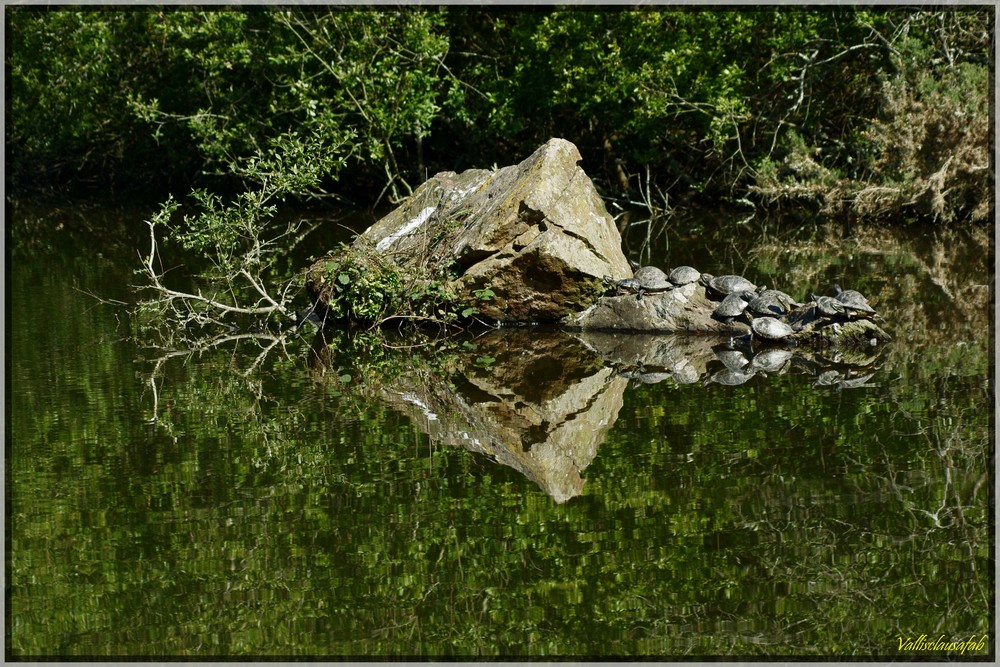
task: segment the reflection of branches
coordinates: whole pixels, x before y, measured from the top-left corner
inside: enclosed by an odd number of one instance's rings
[[[637,181],[638,199],[629,196],[621,197],[605,197],[606,201],[623,210],[615,216],[616,222],[620,216],[626,216],[626,220],[620,224],[619,230],[623,235],[623,241],[628,239],[626,227],[645,226],[645,233],[639,252],[640,261],[644,263],[649,261],[649,255],[654,241],[661,237],[665,238],[666,248],[669,251],[668,224],[676,212],[669,200],[669,190],[676,185],[677,180],[665,189],[653,184],[650,167],[647,163],[645,170],[645,179],[641,173],[634,175]],[[643,209],[649,213],[634,222],[628,222],[635,209]],[[626,182],[631,183],[633,175],[625,172],[623,167],[619,165]],[[652,192],[652,188],[656,188],[656,196]]]
[[[930,425],[923,423],[921,417],[903,411],[901,416],[905,422],[917,424],[916,436],[921,436],[940,463],[941,474],[918,479],[911,471],[897,471],[888,453],[883,446],[882,452],[886,473],[883,482],[899,505],[914,517],[913,530],[907,536],[888,536],[893,544],[915,543],[926,552],[945,544],[963,549],[966,553],[964,562],[969,571],[969,585],[971,589],[965,596],[977,596],[980,602],[990,599],[978,567],[978,559],[983,557],[987,501],[977,499],[992,466],[986,458],[988,449],[985,435],[971,439],[967,437],[962,416],[947,419],[947,424]],[[939,622],[944,622],[958,602],[950,596],[948,605]],[[976,510],[980,516],[975,518],[968,516],[968,510]],[[971,609],[977,604],[968,599],[967,607]],[[975,469],[983,469],[979,476],[973,477]],[[962,471],[970,472],[966,479],[962,479]]]
[[[207,338],[193,338],[185,341],[189,344],[183,349],[161,350],[161,354],[153,359],[154,367],[148,376],[153,398],[152,416],[146,422],[151,424],[160,423],[159,410],[159,394],[157,382],[164,366],[169,360],[182,357],[188,358],[225,345],[245,341],[252,341],[261,344],[261,351],[254,360],[241,374],[246,379],[257,369],[276,347],[281,346],[287,358],[291,358],[285,346],[293,330],[287,330],[278,334],[262,332],[230,333]],[[259,390],[257,397],[261,398]]]
[[[904,422],[918,425],[914,435],[921,436],[928,445],[928,450],[936,454],[941,464],[942,473],[941,477],[942,483],[937,502],[923,508],[909,498],[915,495],[917,489],[896,481],[900,473],[895,472],[887,454],[883,449],[886,460],[889,486],[895,496],[908,511],[931,522],[927,532],[940,529],[969,527],[964,511],[975,506],[968,504],[977,496],[982,484],[982,476],[978,479],[972,489],[971,499],[963,500],[958,483],[953,479],[954,471],[969,468],[967,461],[960,464],[955,461],[956,457],[976,459],[984,455],[985,449],[979,451],[975,443],[967,443],[961,436],[963,420],[951,421],[947,435],[942,436],[938,428],[920,423],[920,418],[904,411],[902,417]]]
[[[149,377],[149,382],[151,387],[153,398],[153,405],[152,416],[146,422],[150,424],[156,424],[159,420],[159,394],[156,380],[161,367],[165,360],[165,357],[157,360],[154,368]]]
[[[893,518],[868,513],[839,517],[825,508],[787,498],[786,480],[774,479],[732,503],[739,528],[757,533],[761,542],[774,541],[776,548],[760,566],[773,580],[808,582],[815,595],[834,605],[839,601],[875,611],[888,601],[922,595],[941,617],[942,628],[957,621],[975,623],[976,609],[988,609],[989,593],[980,564],[987,558],[986,499],[977,498],[988,472],[986,436],[968,438],[965,420],[960,417],[929,425],[918,415],[902,413],[894,421],[917,425],[915,436],[927,443],[932,462],[915,472],[909,464],[901,469],[877,435],[872,436],[871,456],[852,456],[845,450],[846,463],[860,472],[844,478],[854,489],[846,489],[842,495],[858,507],[874,513],[879,505],[890,507]],[[918,565],[929,560],[952,563],[966,572],[961,585],[944,593],[926,581]],[[787,558],[786,542],[801,543],[811,556],[806,560]],[[861,546],[861,553],[844,559],[845,551],[855,552]],[[940,473],[935,473],[935,458],[940,462]]]

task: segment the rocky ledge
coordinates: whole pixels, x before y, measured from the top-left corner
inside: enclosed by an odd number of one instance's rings
[[[756,285],[739,276],[713,276],[690,267],[678,267],[669,273],[654,267],[631,268],[621,249],[621,238],[593,184],[580,166],[581,156],[574,144],[556,137],[519,164],[498,169],[439,173],[423,184],[406,201],[358,237],[349,250],[369,266],[407,268],[452,304],[475,304],[474,308],[457,309],[487,323],[557,322],[568,329],[667,333],[686,332],[709,333],[756,341],[792,344],[875,346],[891,339],[876,322],[877,315],[860,294],[850,291],[797,303],[783,292]],[[353,278],[339,271],[336,255],[318,260],[307,273],[307,287],[320,314],[349,297],[346,287]]]
[[[766,344],[783,344],[838,345],[846,347],[870,347],[888,343],[892,339],[876,322],[878,315],[862,294],[835,286],[834,296],[812,295],[812,301],[800,304],[782,291],[756,285],[739,275],[713,276],[683,265],[668,273],[655,267],[641,267],[631,277],[616,281],[608,277],[612,293],[601,298],[587,310],[565,317],[562,324],[572,330],[623,331],[653,333],[713,333]]]

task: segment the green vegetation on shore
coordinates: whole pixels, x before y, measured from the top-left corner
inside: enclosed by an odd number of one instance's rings
[[[204,10],[151,8],[122,10],[7,8],[6,23],[8,189],[20,190],[59,187],[141,187],[163,197],[165,188],[245,189],[248,161],[286,134],[337,145],[346,166],[311,190],[365,204],[404,197],[430,173],[518,161],[553,135],[574,141],[585,157],[585,167],[607,197],[634,200],[657,190],[675,201],[687,197],[746,199],[767,207],[791,202],[863,217],[930,218],[946,223],[990,220],[993,211],[990,102],[994,24],[991,6],[942,10],[839,8],[679,9],[653,10],[465,8],[386,10],[307,7]]]

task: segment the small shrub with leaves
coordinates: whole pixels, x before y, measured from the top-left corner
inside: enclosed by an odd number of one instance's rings
[[[136,286],[150,296],[137,304],[136,315],[148,322],[155,313],[165,337],[174,338],[176,332],[193,324],[231,326],[226,317],[250,316],[259,320],[258,329],[271,314],[291,320],[290,303],[301,283],[301,276],[279,268],[279,260],[286,257],[295,246],[299,224],[275,225],[276,203],[314,187],[319,180],[343,167],[349,139],[347,133],[335,136],[285,134],[275,138],[267,149],[240,163],[230,164],[230,170],[253,185],[229,202],[217,195],[202,190],[192,193],[197,212],[176,219],[180,205],[171,196],[147,222],[150,232],[150,247],[139,271],[143,283]],[[158,240],[161,234],[197,256],[208,267],[192,278],[197,283],[194,288],[179,290],[166,283]]]
[[[327,320],[381,325],[394,321],[411,321],[416,324],[459,325],[473,318],[478,311],[475,304],[460,300],[451,286],[450,274],[434,276],[426,269],[399,266],[378,253],[342,245],[335,253],[313,264],[306,277],[306,287],[314,301],[325,306]],[[490,289],[482,289],[475,293],[477,301],[485,301],[495,296]]]

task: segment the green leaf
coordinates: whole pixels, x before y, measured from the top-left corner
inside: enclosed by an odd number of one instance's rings
[[[477,298],[483,301],[487,301],[491,299],[496,296],[494,292],[488,288],[477,290],[476,289],[473,293]]]

